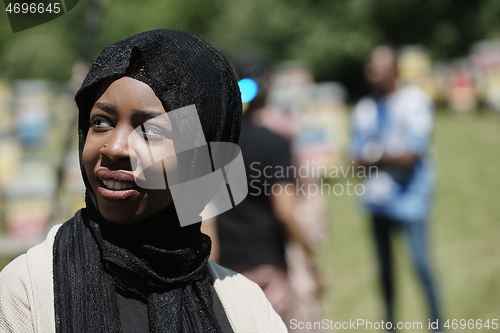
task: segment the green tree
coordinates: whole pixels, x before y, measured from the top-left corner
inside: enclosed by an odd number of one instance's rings
[[[496,0],[311,0],[215,0],[211,1],[195,0],[166,0],[162,1],[110,0],[103,14],[95,43],[83,47],[94,58],[105,45],[142,31],[159,28],[186,30],[197,34],[231,57],[246,51],[257,49],[266,53],[272,62],[293,59],[299,59],[307,62],[319,80],[337,80],[345,83],[354,96],[363,92],[362,66],[369,49],[379,42],[388,42],[397,45],[418,43],[428,48],[434,58],[444,59],[466,55],[472,43],[480,39],[500,36],[500,2]],[[0,13],[0,76],[15,78],[37,77],[66,80],[70,77],[71,66],[80,53],[85,41],[82,31],[91,0],[81,0],[74,10],[55,20],[34,28],[14,34],[10,30],[5,12]]]

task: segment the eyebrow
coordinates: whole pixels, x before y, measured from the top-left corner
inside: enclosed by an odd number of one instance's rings
[[[133,115],[136,116],[147,118],[147,119],[151,119],[159,116],[165,114],[164,112],[155,111],[145,110],[133,109],[132,112]]]
[[[145,118],[150,119],[157,117],[165,113],[163,112],[147,110],[133,109],[132,112],[133,116],[137,116]],[[94,105],[94,106],[108,113],[116,113],[117,109],[115,105],[107,103],[97,102]]]
[[[100,102],[96,102],[94,105],[94,107],[96,107],[108,113],[116,113],[116,106],[112,104],[104,103]]]

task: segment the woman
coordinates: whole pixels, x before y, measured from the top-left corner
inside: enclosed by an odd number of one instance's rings
[[[181,118],[168,117],[168,113],[190,106],[194,106],[202,128],[201,141],[214,142],[236,142],[240,131],[241,102],[236,81],[229,65],[218,52],[201,39],[189,33],[169,30],[156,30],[139,34],[106,47],[95,61],[75,98],[79,109],[79,145],[83,178],[86,185],[86,207],[64,224],[53,228],[44,242],[13,261],[0,273],[0,332],[230,332],[286,332],[285,326],[265,298],[260,288],[244,278],[209,261],[210,239],[200,232],[200,224],[196,222],[182,228],[172,198],[171,183],[156,187],[146,181],[150,173],[162,174],[166,178],[185,163],[185,156],[181,158],[179,147],[200,140],[200,133],[191,133],[192,126]],[[196,147],[190,150],[191,170],[197,170],[202,159],[200,151]],[[140,155],[146,152],[133,143],[141,136],[151,160],[146,164]],[[203,208],[193,204],[194,222]],[[161,163],[153,163],[155,154],[162,156]]]

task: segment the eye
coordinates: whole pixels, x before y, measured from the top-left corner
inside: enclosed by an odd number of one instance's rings
[[[155,126],[145,124],[144,127],[144,134],[150,136],[160,136],[162,135],[162,131],[158,128]]]
[[[100,116],[94,116],[89,122],[91,127],[96,128],[103,129],[110,128],[112,127],[111,123],[107,118]]]
[[[168,133],[163,129],[154,125],[146,123],[144,123],[141,127],[144,138],[147,141],[159,142],[169,137]]]

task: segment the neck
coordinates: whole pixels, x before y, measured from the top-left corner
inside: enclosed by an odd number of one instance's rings
[[[385,99],[397,91],[397,87],[396,82],[392,82],[392,83],[385,85],[386,86],[376,88],[373,92],[376,97],[380,99]]]

